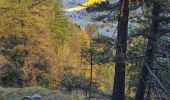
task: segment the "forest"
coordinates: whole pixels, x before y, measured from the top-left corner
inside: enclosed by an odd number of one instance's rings
[[[170,0],[0,0],[0,100],[170,100]]]

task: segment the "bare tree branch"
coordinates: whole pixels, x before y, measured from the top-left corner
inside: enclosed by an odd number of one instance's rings
[[[165,88],[161,82],[157,77],[151,70],[147,64],[146,62],[145,64],[146,66],[151,75],[152,75],[162,88],[170,97],[170,94],[166,88]]]

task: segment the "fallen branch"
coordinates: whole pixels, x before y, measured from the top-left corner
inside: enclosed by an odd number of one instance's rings
[[[163,88],[165,92],[169,95],[170,95],[170,93],[168,91],[163,85],[157,77],[151,70],[147,64],[146,62],[145,64],[146,66],[151,75],[153,76],[162,88],[162,90]]]

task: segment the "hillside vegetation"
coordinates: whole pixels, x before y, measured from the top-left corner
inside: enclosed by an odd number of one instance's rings
[[[24,96],[31,96],[27,98],[32,98],[36,96],[41,97],[41,100],[79,100],[83,99],[94,100],[165,100],[170,100],[170,48],[170,1],[168,0],[80,0],[72,0],[65,4],[63,4],[61,0],[0,0],[0,100],[24,100]],[[64,13],[64,8],[68,8],[70,11]],[[63,7],[68,5],[68,7]]]

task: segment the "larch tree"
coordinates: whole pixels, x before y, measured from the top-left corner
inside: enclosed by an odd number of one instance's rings
[[[1,44],[0,53],[0,57],[6,59],[2,62],[0,61],[1,70],[0,71],[4,74],[0,78],[2,82],[1,84],[7,86],[26,86],[39,85],[47,87],[47,85],[54,87],[56,87],[58,83],[58,79],[59,75],[58,71],[59,69],[57,65],[58,64],[57,60],[57,56],[54,41],[59,46],[63,45],[66,39],[67,29],[67,18],[63,14],[59,5],[58,1],[50,0],[0,0],[0,22],[2,23],[0,26],[0,46]],[[53,27],[50,27],[52,21]]]

